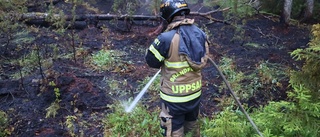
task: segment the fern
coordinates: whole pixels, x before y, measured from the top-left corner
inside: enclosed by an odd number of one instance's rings
[[[51,105],[47,108],[46,109],[47,113],[46,114],[46,118],[48,118],[52,116],[53,117],[55,117],[56,116],[58,112],[57,112],[60,108],[60,103],[59,105],[60,101],[61,100],[55,100],[55,101],[51,103]]]

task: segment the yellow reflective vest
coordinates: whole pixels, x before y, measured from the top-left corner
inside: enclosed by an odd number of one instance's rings
[[[174,29],[176,30],[172,37],[171,33],[171,42],[167,38],[166,40],[160,39],[163,37],[158,37],[149,48],[146,57],[147,63],[151,66],[155,66],[161,64],[160,97],[164,100],[170,102],[176,103],[180,103],[187,102],[200,97],[201,93],[202,83],[201,78],[202,80],[201,70],[205,65],[207,61],[207,56],[209,52],[208,43],[206,37],[202,31],[194,26],[189,28],[195,29],[191,31],[200,34],[194,39],[198,38],[200,39],[194,40],[195,41],[182,39],[185,37],[189,37],[193,38],[194,34],[190,34],[190,36],[185,36],[190,33],[182,33],[187,31],[182,30],[180,35],[179,26],[182,25],[193,25],[194,20],[189,19],[185,19],[180,21],[176,21],[168,25],[167,31]],[[198,42],[196,49],[198,53],[202,53],[204,55],[196,55],[199,61],[195,61],[186,53],[190,51],[181,52],[181,48],[192,46],[192,44],[188,45],[191,42]],[[167,47],[168,49],[163,48],[168,45],[171,45]],[[187,49],[189,50],[193,48]]]

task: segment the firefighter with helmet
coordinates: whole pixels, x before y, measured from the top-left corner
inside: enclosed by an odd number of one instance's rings
[[[194,19],[185,18],[191,12],[185,0],[162,0],[160,7],[161,16],[168,24],[165,31],[157,36],[157,37],[149,47],[146,52],[145,59],[148,65],[153,68],[161,68],[160,93],[161,104],[160,121],[161,127],[164,131],[163,135],[167,137],[183,137],[185,134],[190,133],[195,137],[200,137],[200,129],[197,121],[199,113],[199,107],[201,95],[202,81],[201,69],[206,65],[209,52],[208,40],[206,34],[194,24]]]

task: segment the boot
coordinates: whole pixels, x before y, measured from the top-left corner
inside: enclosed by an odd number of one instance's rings
[[[181,128],[177,130],[172,132],[172,137],[184,137],[184,127],[181,127]]]
[[[184,126],[184,133],[186,133],[184,134],[191,133],[192,137],[201,137],[200,132],[200,128],[197,121],[185,121]]]
[[[163,130],[164,128],[164,136],[168,137],[172,137],[172,118],[171,120],[172,116],[169,113],[169,109],[165,107],[164,103],[162,103],[162,108],[159,116],[160,118],[160,125]]]

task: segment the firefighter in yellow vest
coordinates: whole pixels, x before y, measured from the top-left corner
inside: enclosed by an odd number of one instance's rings
[[[161,128],[164,129],[164,136],[169,137],[183,137],[185,134],[190,133],[195,137],[200,137],[200,129],[197,121],[199,112],[199,107],[201,95],[202,80],[201,70],[206,64],[209,52],[207,35],[194,24],[194,20],[186,17],[190,12],[188,5],[184,0],[162,0],[160,8],[161,16],[168,24],[166,30],[157,37],[147,50],[145,58],[148,65],[153,68],[160,68],[161,70],[160,92],[161,104],[161,111],[160,116]]]

